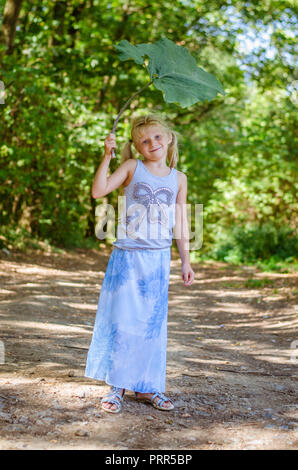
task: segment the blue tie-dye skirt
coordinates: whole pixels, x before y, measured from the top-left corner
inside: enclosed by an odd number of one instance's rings
[[[166,372],[168,297],[171,255],[171,248],[159,249],[144,249],[126,250],[114,246],[109,260],[100,292],[92,339],[88,353],[85,372],[86,377],[104,381],[110,385],[144,393],[157,392],[165,392]]]

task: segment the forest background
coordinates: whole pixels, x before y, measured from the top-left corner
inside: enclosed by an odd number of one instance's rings
[[[3,90],[0,96],[0,250],[48,249],[56,251],[77,247],[98,248],[104,243],[111,244],[114,239],[97,240],[95,233],[96,206],[107,203],[117,208],[119,191],[114,191],[103,199],[93,199],[91,195],[92,182],[103,155],[103,141],[111,129],[115,118],[125,101],[147,82],[147,71],[131,61],[121,62],[114,46],[124,39],[134,44],[155,42],[164,36],[189,50],[199,66],[219,79],[227,94],[182,110],[177,104],[166,104],[160,91],[151,86],[134,100],[119,122],[117,129],[117,158],[111,161],[111,172],[120,165],[120,148],[128,140],[131,114],[137,110],[158,112],[167,117],[179,135],[179,158],[177,169],[188,174],[188,202],[192,208],[191,230],[195,223],[194,204],[203,204],[203,246],[191,252],[191,260],[214,259],[236,264],[253,263],[266,270],[286,272],[297,266],[297,170],[297,93],[298,83],[295,32],[297,21],[297,8],[292,0],[224,1],[204,0],[196,1],[92,0],[44,1],[0,0],[0,79]]]

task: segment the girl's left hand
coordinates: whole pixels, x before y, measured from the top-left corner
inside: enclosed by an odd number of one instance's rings
[[[189,263],[185,263],[187,264],[182,264],[182,280],[184,281],[184,285],[186,286],[190,286],[193,283],[194,279],[194,272],[191,267]]]

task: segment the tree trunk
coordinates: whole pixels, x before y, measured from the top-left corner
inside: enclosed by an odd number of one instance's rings
[[[94,237],[94,239],[96,238],[95,235],[95,217],[96,203],[94,198],[93,198],[90,193],[90,199],[91,209],[88,215],[88,223],[87,228],[84,235],[86,237],[84,238],[90,237]]]
[[[73,27],[73,23],[78,22],[81,17],[86,5],[85,1],[83,1],[83,2],[73,7],[73,10],[71,15],[73,18],[69,25],[68,30],[68,34],[70,35],[71,39],[71,43],[70,47],[73,48],[75,47],[76,36],[78,30]]]
[[[52,35],[49,39],[48,45],[49,47],[58,46],[62,44],[64,40],[65,20],[65,16],[67,9],[67,2],[65,1],[56,1],[54,5],[53,12],[53,20],[56,20],[58,24],[54,28],[54,24],[52,27]]]
[[[5,44],[7,48],[7,54],[11,54],[13,50],[16,27],[21,8],[23,0],[6,0],[4,10],[2,26],[1,33],[1,39]]]

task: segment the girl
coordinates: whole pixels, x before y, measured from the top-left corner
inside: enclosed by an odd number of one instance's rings
[[[147,115],[134,118],[132,122],[131,139],[125,146],[123,152],[123,162],[111,176],[106,177],[112,154],[112,149],[116,148],[115,135],[111,133],[105,140],[105,154],[95,176],[92,188],[92,197],[101,198],[123,185],[125,204],[128,209],[123,211],[117,230],[117,237],[107,267],[101,289],[91,344],[88,352],[85,376],[103,381],[112,386],[109,394],[103,397],[102,406],[105,411],[115,413],[120,411],[126,389],[134,391],[136,399],[150,402],[155,408],[168,411],[174,408],[172,401],[163,394],[165,390],[167,331],[168,298],[172,237],[172,230],[175,222],[175,236],[182,263],[182,277],[185,286],[190,286],[195,278],[189,259],[189,239],[185,207],[187,191],[187,177],[175,168],[178,158],[177,138],[175,132],[171,130],[163,119],[155,115]],[[132,152],[132,143],[144,160],[135,158]]]

